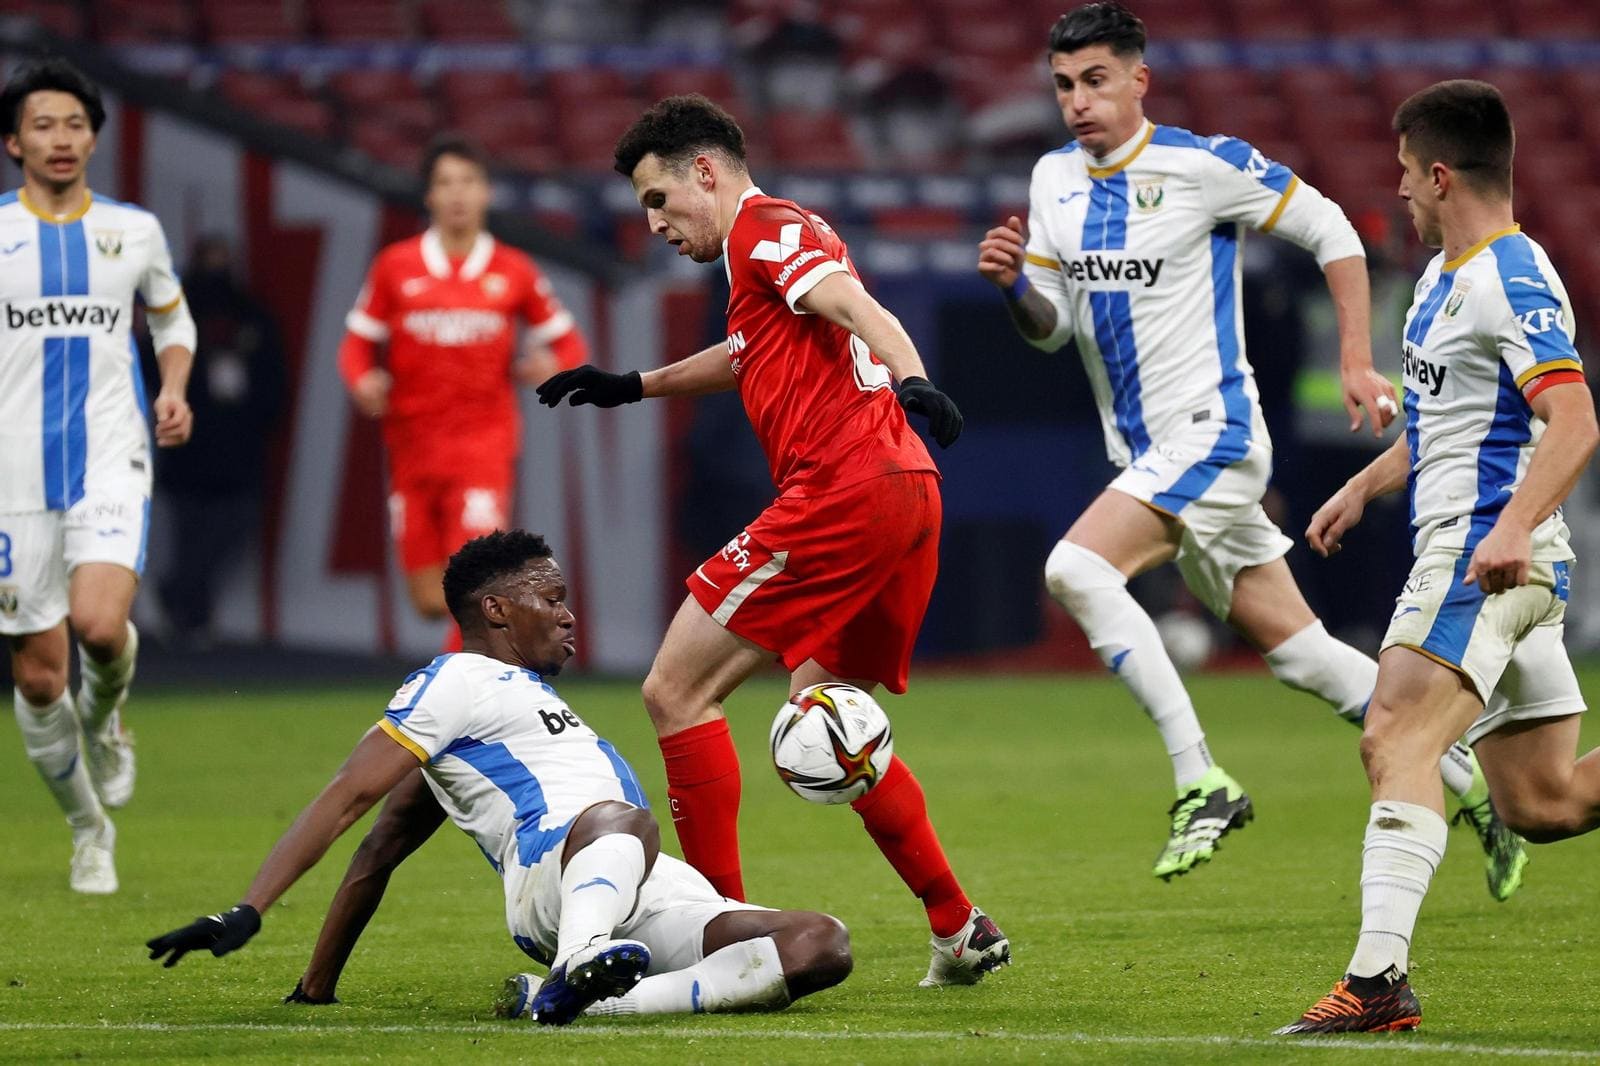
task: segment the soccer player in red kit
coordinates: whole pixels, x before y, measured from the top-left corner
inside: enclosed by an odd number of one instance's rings
[[[432,226],[423,234],[385,247],[375,260],[366,283],[346,321],[347,331],[339,353],[339,371],[358,409],[381,421],[389,466],[391,523],[414,607],[427,619],[448,617],[441,581],[445,560],[470,538],[507,525],[521,431],[513,381],[536,385],[561,368],[577,367],[588,356],[584,338],[532,260],[521,251],[496,242],[485,227],[491,194],[485,159],[475,144],[447,136],[430,144],[421,167]],[[526,328],[518,353],[518,318]]]
[[[730,286],[727,341],[649,373],[612,374],[589,365],[558,373],[539,388],[541,402],[612,406],[645,398],[738,390],[779,489],[778,499],[687,579],[689,593],[670,626],[642,690],[665,760],[672,818],[686,859],[728,897],[744,897],[737,834],[741,774],[721,703],[745,678],[776,657],[791,673],[791,692],[829,679],[905,692],[910,655],[936,576],[941,513],[937,469],[902,409],[927,415],[933,438],[947,447],[962,429],[957,407],[928,382],[920,357],[899,322],[863,289],[841,240],[820,217],[756,189],[746,167],[744,136],[730,115],[702,96],[667,97],[646,112],[617,144],[616,169],[630,179],[653,232],[699,263],[725,257]],[[1009,943],[992,920],[971,905],[953,874],[927,813],[923,790],[898,756],[876,786],[852,804],[875,843],[927,909],[935,949],[924,986],[970,984],[1010,959]]]

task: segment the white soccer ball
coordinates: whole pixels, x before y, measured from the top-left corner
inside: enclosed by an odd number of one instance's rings
[[[777,773],[800,798],[825,805],[851,802],[868,792],[889,768],[893,755],[891,728],[885,712],[867,692],[850,685],[832,682],[809,686],[793,696],[776,714],[770,733],[770,750]]]
[[[1189,613],[1178,611],[1170,611],[1155,619],[1156,628],[1169,656],[1180,672],[1190,672],[1202,668],[1210,659],[1214,650],[1214,641],[1210,626],[1201,618]]]

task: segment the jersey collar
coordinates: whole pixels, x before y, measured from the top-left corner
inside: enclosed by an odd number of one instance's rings
[[[64,224],[80,220],[86,215],[93,202],[92,192],[86,189],[81,207],[66,215],[58,217],[43,212],[30,202],[25,189],[19,188],[17,192],[18,202],[29,212],[44,221],[55,224]]]
[[[452,275],[451,263],[436,229],[430,227],[422,237],[421,252],[424,263],[430,275],[440,279],[449,279]],[[480,232],[460,269],[460,279],[467,281],[475,280],[486,268],[494,252],[495,242],[487,232]]]
[[[1155,124],[1147,118],[1140,130],[1132,137],[1103,158],[1097,158],[1086,155],[1085,161],[1089,176],[1096,179],[1108,178],[1130,165],[1146,147],[1152,138],[1155,131]]]
[[[1444,263],[1441,272],[1452,272],[1456,270],[1477,254],[1494,242],[1503,237],[1520,232],[1520,224],[1514,224],[1494,232],[1480,240],[1457,257]]]
[[[757,186],[753,185],[742,194],[736,203],[735,216],[735,222],[746,201],[755,197],[767,195]],[[722,246],[725,271],[730,287],[732,283],[731,262],[729,258],[729,238],[725,236]],[[730,225],[730,238],[732,227]]]

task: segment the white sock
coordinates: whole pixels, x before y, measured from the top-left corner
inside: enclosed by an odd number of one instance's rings
[[[1276,678],[1293,689],[1314,695],[1330,705],[1343,718],[1359,726],[1364,720],[1366,708],[1376,684],[1378,666],[1374,660],[1329,634],[1320,620],[1316,620],[1265,654],[1264,658]],[[1457,743],[1441,762],[1441,775],[1447,789],[1458,798],[1465,797],[1473,786],[1475,759],[1469,748]]]
[[[1403,975],[1409,968],[1408,952],[1421,903],[1446,848],[1447,828],[1444,818],[1425,806],[1394,801],[1374,802],[1365,838],[1362,872],[1362,922],[1359,940],[1346,972],[1362,977],[1377,976],[1393,966]]]
[[[787,1006],[790,1000],[775,942],[770,936],[729,944],[691,967],[644,978],[625,995],[595,1003],[585,1013],[596,1015],[609,1015],[716,1012],[740,1010],[777,1010]]]
[[[130,620],[127,624],[127,639],[122,653],[109,663],[99,663],[92,658],[80,642],[78,649],[81,679],[78,697],[79,710],[86,729],[94,733],[104,728],[112,713],[123,698],[134,676],[138,647],[138,631]]]
[[[26,753],[55,797],[74,832],[75,839],[83,833],[98,831],[105,819],[104,812],[92,786],[84,760],[81,756],[80,729],[70,693],[65,691],[52,703],[40,708],[28,702],[18,690],[14,690],[14,708]]]
[[[1126,578],[1105,559],[1075,544],[1061,540],[1046,561],[1046,582],[1053,597],[1074,617],[1099,657],[1126,685],[1160,730],[1168,752],[1174,759],[1174,775],[1180,792],[1210,769],[1211,759],[1203,743],[1204,735],[1187,692],[1151,618],[1126,590]]]
[[[610,833],[599,837],[568,859],[561,880],[561,908],[558,931],[558,942],[552,966],[558,966],[571,955],[597,938],[608,938],[633,910],[646,871],[643,842],[632,834]]]
[[[1361,720],[1376,684],[1378,668],[1374,660],[1329,634],[1320,620],[1316,620],[1265,654],[1264,659],[1276,678],[1293,689],[1314,695],[1330,705],[1342,717],[1355,723]]]

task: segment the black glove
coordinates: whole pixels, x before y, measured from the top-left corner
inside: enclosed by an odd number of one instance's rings
[[[313,998],[304,991],[303,980],[298,981],[294,990],[282,1000],[284,1004],[325,1005],[339,1004],[340,1000],[335,996],[330,995],[326,998]]]
[[[963,428],[963,419],[959,410],[951,399],[936,388],[925,378],[913,376],[901,382],[898,397],[900,405],[907,411],[924,415],[928,418],[930,433],[941,448],[947,448],[957,440]]]
[[[558,406],[563,398],[571,393],[570,406],[590,404],[603,408],[611,408],[627,403],[637,402],[643,398],[641,374],[635,371],[624,374],[612,374],[588,363],[574,369],[558,372],[537,387],[536,391],[540,402],[552,408]]]
[[[146,946],[150,951],[150,959],[155,960],[170,953],[163,963],[164,967],[172,967],[188,952],[201,949],[209,949],[213,955],[219,957],[241,947],[261,928],[260,914],[252,906],[240,904],[225,912],[198,918],[188,925],[147,941]]]

